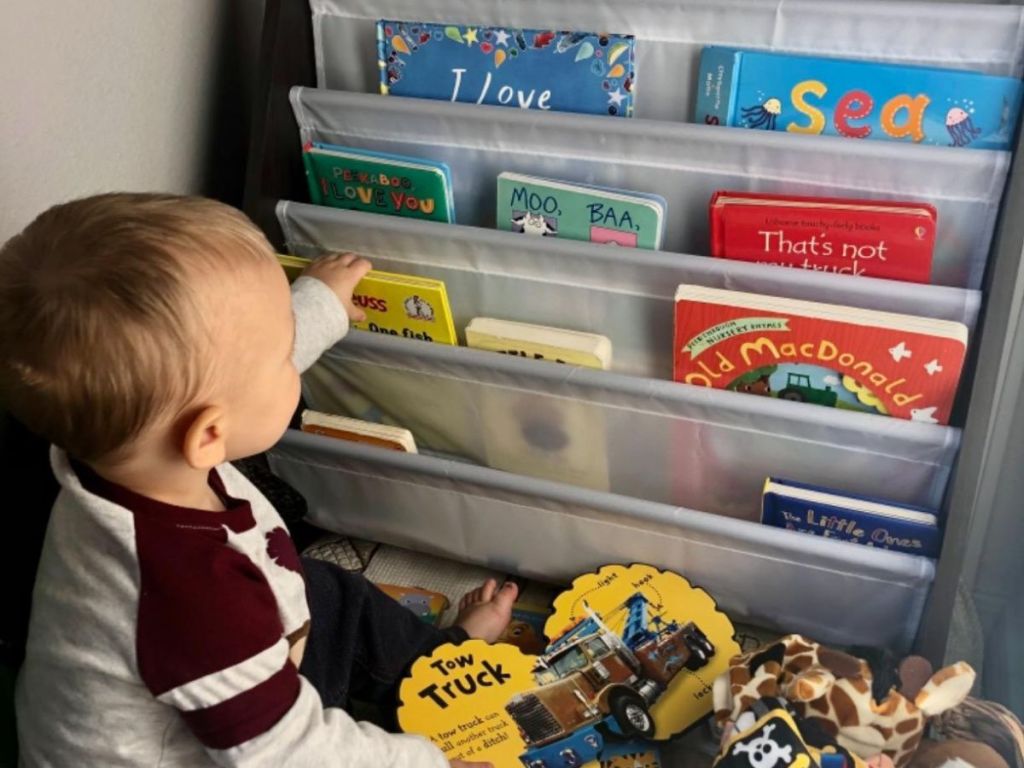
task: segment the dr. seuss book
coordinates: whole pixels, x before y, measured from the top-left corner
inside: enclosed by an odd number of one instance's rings
[[[544,630],[550,640],[538,656],[506,644],[489,645],[481,640],[439,646],[431,655],[417,660],[400,686],[398,720],[402,730],[426,736],[451,759],[490,762],[499,768],[583,766],[593,761],[612,766],[625,754],[657,756],[649,741],[666,739],[689,728],[712,712],[712,681],[727,669],[729,659],[740,651],[730,622],[704,590],[690,585],[682,576],[646,565],[610,565],[575,579],[570,589],[559,595]]]
[[[947,424],[966,352],[967,327],[956,322],[681,284],[676,293],[674,373],[675,381],[851,410],[888,415],[928,423]]]
[[[857,200],[837,198],[820,198],[719,191],[712,198],[710,207],[711,256],[844,274],[926,283],[930,280],[937,214],[932,206],[922,203]]]
[[[449,168],[444,163],[404,156],[318,143],[307,143],[302,150],[310,196],[313,203],[354,210],[447,222],[455,220]]]
[[[377,271],[373,270],[364,277],[356,287],[353,299],[356,306],[365,312],[366,320],[352,324],[354,328],[444,344],[458,344],[444,282],[440,280]]]
[[[472,319],[465,329],[466,346],[532,359],[547,360],[565,364],[602,369],[610,369],[612,352],[611,342],[606,336],[531,324],[480,317]]]
[[[497,202],[497,228],[529,234],[656,250],[661,246],[666,205],[662,197],[650,193],[634,192],[552,180],[508,172],[498,175]]]
[[[276,254],[279,263],[284,270],[290,283],[296,280],[311,262],[308,258],[301,257],[284,254]]]
[[[933,511],[920,507],[895,503],[880,499],[838,492],[827,488],[768,477],[762,493],[762,523],[780,528],[933,558],[938,556],[941,540],[937,517]]]
[[[801,134],[818,134],[980,149],[1010,149],[1021,103],[1022,84],[1019,79],[966,71],[744,50],[711,46],[702,50],[695,122]]]
[[[382,20],[377,23],[378,54],[382,94],[484,104],[627,117],[632,116],[635,84],[635,38],[631,35]]]
[[[359,442],[401,452],[416,453],[417,449],[412,433],[404,428],[308,410],[304,410],[301,416],[301,431],[318,435],[355,442]]]

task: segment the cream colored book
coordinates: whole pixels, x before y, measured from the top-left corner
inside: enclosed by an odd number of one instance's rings
[[[357,442],[365,443],[392,450],[411,453],[418,453],[414,437],[408,429],[308,410],[304,410],[301,419],[301,430],[308,433]]]
[[[612,345],[610,339],[602,335],[518,322],[479,317],[473,319],[465,329],[467,346],[532,359],[539,359],[606,370],[610,368],[612,359]]]

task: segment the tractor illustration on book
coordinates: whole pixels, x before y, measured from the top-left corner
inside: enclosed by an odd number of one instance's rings
[[[572,768],[599,758],[608,737],[651,738],[656,730],[650,709],[681,670],[697,670],[708,664],[716,648],[693,622],[683,624],[650,614],[648,599],[638,592],[601,618],[584,603],[587,616],[551,643],[543,656],[539,657],[533,672],[538,687],[514,696],[504,708],[517,724],[528,750],[519,757],[525,768]],[[610,628],[621,620],[623,626],[619,632]]]
[[[778,392],[778,398],[800,402],[808,402],[828,406],[835,406],[839,396],[829,385],[823,388],[813,387],[810,375],[788,372],[786,386]]]

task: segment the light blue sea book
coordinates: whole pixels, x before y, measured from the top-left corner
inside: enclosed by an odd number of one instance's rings
[[[393,20],[379,20],[377,29],[381,92],[385,94],[525,108],[632,117],[635,85],[635,40],[632,35],[495,27]]]
[[[1010,149],[1022,99],[1022,82],[1018,79],[962,70],[943,69],[834,58],[825,58],[710,46],[702,51],[695,122],[801,134],[823,134],[874,140],[885,140],[977,149]]]

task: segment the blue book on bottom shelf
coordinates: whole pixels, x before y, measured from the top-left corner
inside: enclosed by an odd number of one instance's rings
[[[928,509],[891,502],[881,499],[843,493],[822,487],[774,478],[767,478],[762,497],[762,524],[875,547],[934,558],[938,556],[941,544],[941,533],[936,514]]]

